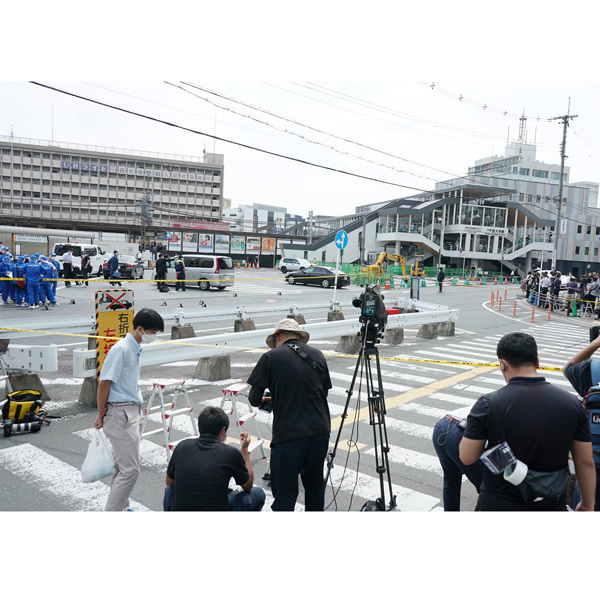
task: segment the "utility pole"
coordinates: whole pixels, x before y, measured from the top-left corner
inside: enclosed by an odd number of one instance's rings
[[[550,121],[554,120],[563,121],[563,137],[561,147],[561,163],[560,170],[559,193],[557,213],[556,217],[555,234],[554,247],[552,265],[552,269],[555,270],[557,265],[558,254],[560,234],[561,217],[563,198],[564,176],[564,166],[566,155],[566,145],[567,129],[569,125],[569,120],[579,116],[577,115],[570,115],[570,97],[569,99],[568,110],[566,115],[556,117],[549,119]]]
[[[152,224],[151,208],[150,201],[150,194],[149,190],[145,190],[143,198],[141,202],[140,216],[141,234],[141,245],[144,250],[146,246],[146,228]]]

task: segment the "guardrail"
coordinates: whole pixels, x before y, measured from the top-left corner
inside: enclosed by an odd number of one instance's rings
[[[265,347],[266,329],[214,335],[167,342],[156,342],[145,347],[141,355],[141,366],[150,366],[166,364],[176,361],[191,360],[234,353],[246,350]],[[408,327],[433,323],[454,322],[458,320],[458,309],[449,309],[445,306],[402,298],[398,298],[390,306],[420,311],[388,316],[387,329]],[[357,334],[362,326],[358,318],[303,325],[299,326],[310,333],[311,339],[320,339]],[[89,377],[96,375],[96,350],[82,350],[73,351],[73,377]]]
[[[166,326],[181,325],[187,322],[201,322],[219,320],[230,318],[241,318],[246,319],[250,317],[276,313],[297,314],[322,310],[339,311],[352,306],[350,301],[346,302],[324,302],[301,305],[285,303],[271,303],[265,306],[260,305],[218,309],[208,311],[202,308],[182,309],[160,312]],[[8,338],[12,339],[45,335],[44,331],[71,333],[88,333],[95,329],[95,318],[93,314],[78,316],[69,315],[61,318],[47,318],[6,320],[2,320],[2,327],[11,330],[28,330],[26,331],[12,331],[0,330],[0,339]]]

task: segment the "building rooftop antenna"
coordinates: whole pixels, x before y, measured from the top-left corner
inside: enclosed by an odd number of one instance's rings
[[[524,111],[523,114],[520,118],[519,123],[519,131],[517,143],[527,143],[526,140],[526,125],[527,119],[525,116]]]

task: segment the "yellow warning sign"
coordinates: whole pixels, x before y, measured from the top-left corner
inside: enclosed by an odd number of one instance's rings
[[[114,339],[101,339],[102,337],[109,338],[124,338],[133,328],[134,307],[133,290],[119,288],[114,290],[99,290],[95,292],[96,331],[96,335],[101,337],[96,338],[96,351],[97,377],[99,377],[104,361],[110,349],[118,340]]]

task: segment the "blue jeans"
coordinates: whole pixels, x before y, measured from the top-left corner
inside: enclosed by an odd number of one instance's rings
[[[243,491],[232,492],[228,497],[229,506],[232,511],[260,511],[264,505],[265,501],[266,495],[263,489],[254,485],[249,492]],[[164,511],[169,511],[171,505],[173,493],[173,486],[166,486],[163,502],[163,507]]]
[[[441,464],[444,478],[443,483],[443,502],[445,511],[460,511],[460,497],[463,472],[479,492],[483,475],[483,465],[479,460],[472,465],[466,466],[460,461],[458,447],[464,433],[463,429],[459,428],[457,424],[445,418],[441,418],[434,427],[433,438],[433,445]]]
[[[250,491],[240,491],[232,492],[228,497],[229,507],[234,511],[260,511],[264,505],[266,496],[265,491],[261,488],[257,486],[253,486]]]

